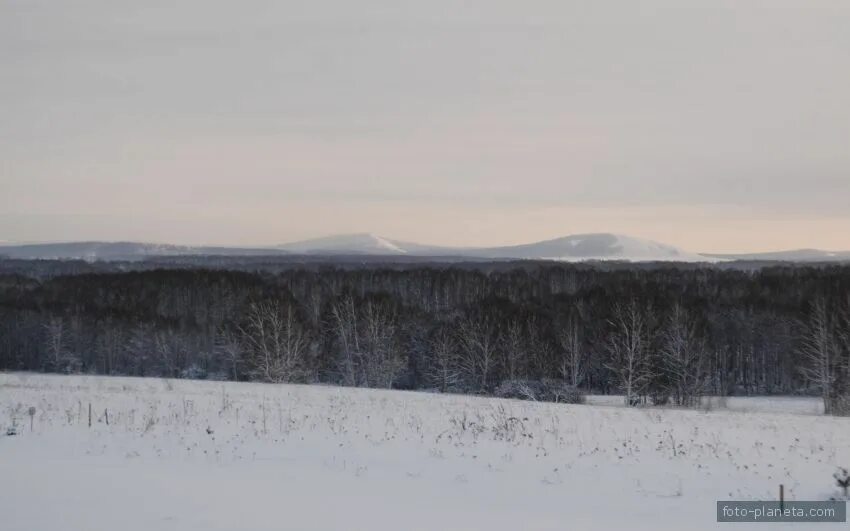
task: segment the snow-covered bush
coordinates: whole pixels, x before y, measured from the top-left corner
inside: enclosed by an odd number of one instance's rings
[[[183,379],[191,379],[195,380],[208,379],[207,371],[195,364],[193,364],[180,371],[180,377]]]
[[[494,395],[500,398],[506,398],[526,400],[578,404],[584,403],[584,395],[575,387],[563,380],[555,379],[543,379],[541,380],[505,380],[494,390]]]

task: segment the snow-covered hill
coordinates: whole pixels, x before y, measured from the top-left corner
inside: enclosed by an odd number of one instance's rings
[[[56,530],[70,531],[231,530],[517,530],[703,530],[732,528],[715,522],[715,500],[775,500],[781,483],[789,500],[824,500],[839,493],[831,474],[850,463],[850,424],[845,419],[783,413],[674,410],[552,404],[449,395],[312,386],[208,382],[177,380],[0,373],[0,529],[7,531]],[[790,524],[778,526],[784,529],[846,529],[846,524]]]
[[[583,234],[570,236],[523,245],[482,249],[478,250],[478,256],[530,259],[542,259],[566,261],[614,260],[637,262],[666,261],[692,262],[709,261],[707,258],[669,245],[623,235],[603,233]]]
[[[850,252],[832,252],[816,250],[804,250],[769,253],[735,254],[697,254],[671,245],[625,235],[606,233],[580,234],[520,245],[489,247],[455,247],[421,244],[391,239],[368,233],[358,233],[331,236],[294,242],[271,247],[204,247],[128,242],[80,242],[15,245],[0,244],[0,257],[32,259],[138,260],[151,257],[216,255],[220,256],[305,255],[327,256],[350,255],[466,258],[480,260],[548,260],[576,262],[581,261],[673,262],[711,262],[737,260],[756,261],[821,262],[850,261]]]
[[[404,245],[370,233],[360,233],[331,236],[306,240],[281,245],[277,248],[293,253],[304,254],[358,254],[381,255],[401,255],[409,253]]]
[[[512,259],[537,259],[566,261],[613,260],[643,262],[648,261],[684,261],[688,262],[711,261],[712,259],[661,243],[622,235],[600,233],[575,235],[523,245],[492,247],[458,247],[430,246],[394,240],[370,234],[351,234],[308,240],[279,246],[283,249],[295,253],[320,254],[368,254],[430,256],[461,256],[473,258]]]

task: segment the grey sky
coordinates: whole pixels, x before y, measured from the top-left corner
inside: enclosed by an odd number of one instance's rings
[[[850,249],[850,8],[847,0],[551,1],[457,0],[269,1],[0,0],[0,240],[128,239],[182,243],[268,244],[338,232],[368,231],[424,243],[497,245],[592,231],[613,231],[661,240],[697,251],[760,250],[806,246]]]

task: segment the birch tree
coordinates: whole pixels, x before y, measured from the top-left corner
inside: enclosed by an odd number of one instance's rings
[[[486,390],[490,383],[491,373],[495,365],[497,350],[497,338],[496,331],[493,321],[486,316],[475,316],[462,319],[459,324],[457,336],[461,351],[463,371],[468,381],[477,391],[482,392]]]
[[[621,389],[624,393],[624,401],[627,406],[635,405],[649,377],[646,361],[648,345],[648,328],[645,316],[635,300],[625,305],[617,304],[614,309],[613,316],[609,322],[611,329],[608,340],[609,361],[605,366],[614,373]]]
[[[806,380],[819,389],[824,405],[824,411],[827,415],[832,413],[833,386],[835,382],[836,368],[834,356],[835,346],[834,337],[827,304],[825,298],[818,296],[812,303],[808,320],[805,324],[805,329],[802,339],[802,345],[800,351],[804,360],[804,364],[800,370]]]
[[[358,364],[357,358],[360,352],[358,328],[358,318],[353,298],[349,295],[331,305],[331,324],[338,343],[340,352],[338,357],[337,366],[343,385],[354,386],[358,384],[357,370]]]
[[[500,349],[504,374],[509,380],[515,380],[521,377],[521,367],[529,346],[524,333],[523,327],[517,319],[512,319],[507,324],[504,331],[500,337]]]
[[[678,304],[674,304],[663,328],[662,335],[661,357],[662,369],[666,374],[665,380],[669,386],[669,391],[675,401],[676,405],[690,407],[697,406],[704,391],[706,380],[705,376],[706,348],[704,342],[698,335],[695,323],[689,314]]]
[[[67,328],[62,317],[53,317],[44,325],[45,339],[45,352],[48,365],[53,371],[66,372],[68,352],[67,345]]]
[[[561,362],[559,368],[562,378],[570,383],[573,387],[577,387],[581,384],[585,374],[586,369],[585,365],[586,355],[583,346],[581,332],[581,328],[578,319],[575,315],[570,315],[565,325],[560,328],[558,332],[558,341],[561,351]]]
[[[251,305],[244,325],[239,328],[249,364],[249,370],[256,379],[276,383],[298,381],[304,375],[304,363],[310,343],[308,335],[298,320],[293,305],[282,306],[277,302],[255,303]]]
[[[332,327],[335,333],[339,350],[337,369],[344,385],[386,388],[390,388],[405,366],[400,344],[398,318],[395,310],[387,304],[369,300],[355,303],[353,297],[347,296],[332,305],[331,314]]]
[[[850,415],[850,298],[849,296],[838,317],[836,337],[837,345],[835,354],[836,358],[836,370],[834,386],[834,397],[832,408],[832,414],[839,415]]]
[[[371,301],[367,301],[363,306],[361,330],[364,336],[360,339],[361,350],[359,360],[363,367],[364,380],[362,384],[368,387],[385,388],[391,388],[393,383],[404,368],[405,363],[401,355],[398,333],[398,319],[395,311],[386,305]]]
[[[430,342],[430,349],[429,362],[423,371],[429,384],[444,392],[457,388],[462,380],[458,347],[454,337],[446,330],[441,327],[433,336]]]
[[[243,361],[243,348],[242,344],[234,334],[223,326],[215,335],[214,352],[227,368],[227,372],[231,375],[234,381],[239,381],[239,367]]]

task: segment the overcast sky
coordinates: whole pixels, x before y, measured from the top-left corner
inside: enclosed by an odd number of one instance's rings
[[[801,247],[850,249],[850,3],[846,0],[590,0],[304,0],[144,0],[0,0],[0,240],[25,241],[93,239],[259,245],[330,234],[368,231],[394,238],[435,244],[492,245],[525,242],[583,232],[617,232],[664,241],[695,251],[753,251]]]

